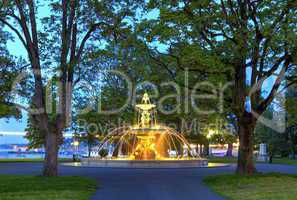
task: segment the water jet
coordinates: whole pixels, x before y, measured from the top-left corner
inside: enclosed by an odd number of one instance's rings
[[[107,148],[108,156],[103,158],[99,157],[83,158],[81,162],[81,166],[102,167],[112,167],[145,168],[169,168],[192,167],[202,167],[208,165],[208,161],[202,158],[193,151],[190,145],[184,136],[173,129],[167,126],[158,123],[156,117],[156,106],[150,102],[150,98],[146,92],[142,98],[141,103],[136,105],[135,107],[137,114],[137,121],[135,125],[131,126],[126,126],[117,128],[110,132],[101,142],[99,149]]]

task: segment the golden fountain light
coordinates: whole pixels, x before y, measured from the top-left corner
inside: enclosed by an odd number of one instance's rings
[[[141,103],[135,106],[137,114],[137,125],[121,127],[114,130],[105,137],[101,143],[100,148],[106,148],[109,152],[109,159],[126,160],[178,160],[191,159],[192,157],[191,148],[189,144],[182,134],[180,134],[173,129],[164,125],[157,123],[156,116],[156,106],[150,102],[149,96],[146,92],[142,98]]]

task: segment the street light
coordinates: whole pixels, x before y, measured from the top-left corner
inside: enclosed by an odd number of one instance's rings
[[[215,131],[210,129],[208,132],[207,137],[206,135],[207,139],[210,139],[215,133]]]
[[[78,153],[79,141],[76,140],[72,143],[74,147],[73,158],[74,163],[76,160],[77,155],[78,157]]]
[[[79,146],[79,142],[78,141],[74,141],[73,144],[76,148],[77,147]]]

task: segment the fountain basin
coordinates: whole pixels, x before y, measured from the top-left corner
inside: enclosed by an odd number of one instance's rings
[[[186,139],[183,134],[179,134],[176,130],[165,125],[158,124],[156,118],[156,106],[150,103],[150,100],[147,93],[144,93],[141,103],[136,105],[137,115],[137,123],[132,126],[123,126],[115,129],[108,133],[100,142],[98,154],[98,157],[82,159],[81,166],[94,167],[109,167],[132,168],[170,168],[203,167],[208,166],[208,160],[198,157],[197,148],[195,152]],[[105,158],[99,157],[101,150],[109,155]]]
[[[89,158],[83,158],[81,161],[81,166],[92,167],[101,167],[122,168],[188,168],[203,167],[207,167],[208,165],[208,160],[203,158],[191,159],[168,160],[125,160],[117,159],[113,160],[111,159]]]

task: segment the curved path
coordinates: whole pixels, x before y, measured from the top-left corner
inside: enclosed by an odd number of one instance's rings
[[[88,168],[76,167],[60,166],[60,171],[61,175],[70,175],[85,176],[95,178],[101,184],[99,189],[90,200],[175,200],[223,200],[223,198],[210,191],[202,182],[203,177],[214,174],[229,173],[233,173],[236,166],[232,165],[228,167],[214,168],[199,168],[177,169],[136,169]],[[42,164],[38,163],[0,163],[0,174],[24,174],[37,175],[41,174]],[[258,170],[264,172],[268,172],[297,173],[297,166],[277,165],[260,164],[256,166]]]

